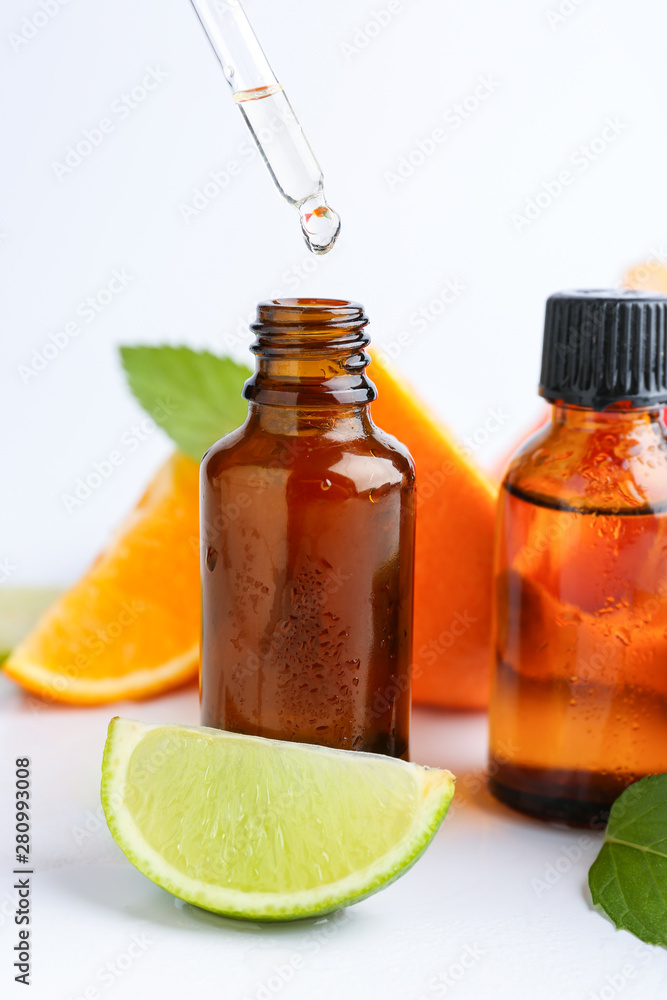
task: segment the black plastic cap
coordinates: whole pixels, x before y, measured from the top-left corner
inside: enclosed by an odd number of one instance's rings
[[[667,403],[667,296],[656,293],[625,290],[573,290],[554,294],[547,300],[546,309],[541,374],[539,392],[546,400],[602,410],[614,403],[627,400],[635,408]]]

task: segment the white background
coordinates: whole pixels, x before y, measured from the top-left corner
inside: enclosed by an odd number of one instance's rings
[[[3,0],[0,17],[3,155],[0,159],[0,259],[2,456],[0,561],[12,567],[9,582],[67,583],[85,567],[171,447],[159,432],[149,435],[84,505],[68,514],[61,496],[131,434],[142,414],[126,391],[116,355],[118,344],[183,343],[247,357],[246,323],[257,301],[277,293],[357,298],[367,306],[376,343],[391,352],[401,332],[414,335],[394,361],[459,436],[477,431],[495,406],[508,416],[477,453],[480,463],[491,470],[541,411],[536,393],[544,299],[558,288],[620,285],[626,267],[667,250],[664,198],[667,145],[664,57],[667,11],[658,0],[563,0],[564,17],[548,19],[559,0],[405,0],[379,33],[371,19],[385,1],[247,0],[248,13],[325,169],[330,200],[344,220],[339,246],[312,268],[294,212],[280,201],[258,156],[188,225],[181,213],[210,175],[239,157],[245,129],[187,0],[71,0],[17,52],[10,40],[39,9],[38,0]],[[479,946],[485,954],[447,994],[465,1000],[527,997],[643,1000],[664,995],[667,967],[661,950],[637,953],[637,941],[590,910],[585,876],[594,848],[569,868],[561,860],[581,835],[519,819],[489,799],[480,782],[467,782],[484,764],[484,720],[417,713],[414,758],[457,771],[462,802],[420,865],[394,886],[350,911],[350,918],[314,956],[310,925],[266,931],[210,920],[155,889],[125,862],[97,817],[99,762],[109,707],[87,712],[35,708],[4,680],[0,692],[3,788],[0,815],[6,816],[10,758],[26,752],[35,758],[36,844],[40,863],[35,892],[35,983],[30,996],[61,1000],[99,984],[99,969],[123,954],[133,934],[147,930],[155,943],[126,975],[101,991],[102,997],[190,996],[226,1000],[254,997],[294,949],[309,955],[306,970],[273,996],[313,1000],[379,996],[400,1000],[443,996],[442,984],[466,946]],[[113,303],[26,383],[20,372],[76,315],[81,301],[105,288],[115,268],[134,278]],[[118,706],[117,711],[150,719],[197,721],[196,694],[193,690],[142,706]],[[72,172],[58,180],[53,165],[106,116],[115,130]],[[386,176],[439,126],[448,137],[403,183],[391,187]],[[566,168],[574,181],[520,231],[512,219]],[[420,333],[410,316],[435,300],[449,278],[465,285],[465,291]],[[153,67],[167,78],[123,120],[110,110]],[[572,161],[601,134],[609,117],[621,123],[621,134],[583,171]],[[456,128],[450,112],[490,76],[496,89]],[[13,926],[3,915],[0,979],[5,996]],[[548,891],[539,894],[532,884],[558,863],[567,870]],[[1,864],[9,871],[9,829],[3,823]],[[619,986],[619,970],[629,964],[634,973]]]
[[[142,414],[125,389],[117,344],[183,343],[248,357],[245,325],[257,301],[276,293],[357,298],[367,306],[376,344],[392,347],[402,332],[414,335],[395,361],[435,410],[462,436],[483,427],[490,407],[504,407],[504,425],[478,449],[477,458],[491,469],[542,411],[537,392],[544,298],[562,287],[619,285],[626,267],[667,246],[663,191],[667,147],[664,45],[667,12],[657,0],[563,0],[573,12],[555,22],[556,4],[522,0],[405,0],[379,33],[371,17],[384,3],[246,0],[248,12],[323,166],[331,202],[344,219],[340,243],[328,257],[310,260],[294,212],[279,198],[259,157],[243,158],[241,173],[188,225],[180,212],[215,172],[236,159],[248,136],[188,0],[71,0],[24,44],[10,40],[39,9],[37,0],[3,0],[0,19],[3,156],[0,163],[0,256],[3,362],[0,377],[3,447],[1,558],[10,560],[14,582],[68,582],[84,568],[170,448],[158,431],[133,450],[122,444]],[[80,334],[26,384],[20,372],[76,314],[81,301],[105,288],[114,269],[125,269],[134,279],[91,324],[79,318]],[[82,506],[68,513],[61,496],[120,445],[126,461]],[[116,128],[78,167],[59,179],[53,166],[106,116]],[[403,183],[391,187],[386,176],[439,126],[448,137]],[[520,232],[512,220],[565,168],[574,181]],[[420,333],[409,318],[437,298],[447,279],[458,279],[466,290]],[[110,109],[139,84],[150,66],[167,77],[123,120]],[[609,116],[625,128],[584,171],[571,163],[578,150],[600,136]],[[482,77],[495,80],[495,89],[457,128],[450,109],[470,98]]]

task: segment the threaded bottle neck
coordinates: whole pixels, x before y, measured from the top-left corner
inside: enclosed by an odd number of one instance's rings
[[[312,408],[367,403],[376,398],[375,388],[365,375],[365,369],[371,360],[365,349],[370,341],[366,328],[368,320],[361,305],[343,300],[315,299],[277,299],[259,303],[256,322],[250,327],[257,336],[251,350],[256,356],[256,371],[246,383],[243,394],[246,399],[258,404]]]

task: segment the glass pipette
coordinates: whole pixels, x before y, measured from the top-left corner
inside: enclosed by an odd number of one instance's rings
[[[309,249],[316,254],[325,254],[332,248],[340,229],[340,218],[326,203],[322,171],[284,91],[275,76],[256,36],[238,0],[190,0],[218,58],[233,95],[276,186],[285,200],[299,211],[302,231]]]

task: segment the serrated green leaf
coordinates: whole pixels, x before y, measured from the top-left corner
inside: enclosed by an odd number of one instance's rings
[[[667,774],[644,778],[630,786],[612,806],[603,846],[589,873],[589,883],[594,903],[601,907],[617,927],[627,929],[647,943],[667,946]]]
[[[241,394],[243,383],[251,374],[250,369],[226,357],[219,357],[207,351],[195,351],[185,347],[159,346],[120,347],[121,358],[131,390],[140,404],[172,439],[181,451],[198,461],[209,447],[222,436],[242,424],[246,417],[247,405]]]

